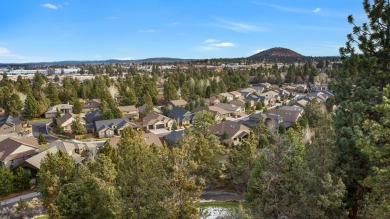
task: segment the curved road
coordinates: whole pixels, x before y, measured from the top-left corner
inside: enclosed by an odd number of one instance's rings
[[[36,122],[30,123],[32,127],[32,133],[34,137],[38,139],[39,135],[39,133],[42,133],[43,137],[47,139],[49,143],[57,140],[59,139],[55,137],[48,134],[47,128],[46,126],[51,122],[49,121],[45,122]]]

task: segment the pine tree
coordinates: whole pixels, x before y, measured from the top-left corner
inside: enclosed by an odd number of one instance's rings
[[[0,167],[0,195],[6,195],[14,190],[13,177],[14,179],[12,172],[7,168],[3,165],[1,166]]]
[[[38,102],[32,94],[29,94],[26,99],[24,108],[28,116],[35,118],[40,116],[38,105],[40,104]]]
[[[56,154],[48,153],[46,154],[45,158],[41,161],[40,170],[37,175],[38,183],[38,189],[43,199],[45,206],[48,206],[53,202],[57,196],[62,186],[72,181],[73,179],[75,166],[74,162],[70,156],[61,150],[59,150]]]
[[[229,183],[230,183],[234,186],[239,190],[244,191],[246,190],[246,185],[250,178],[250,174],[256,163],[257,157],[258,156],[257,149],[258,139],[251,132],[249,139],[245,140],[241,145],[236,148],[233,148],[229,155],[228,160],[226,164],[226,177]]]
[[[30,187],[30,179],[28,173],[22,167],[18,167],[14,175],[14,185],[15,189],[19,191],[22,190],[29,189]]]
[[[84,126],[81,122],[81,120],[80,116],[77,116],[75,120],[73,121],[71,126],[72,130],[72,132],[73,134],[78,135],[87,133],[87,131]]]
[[[162,165],[159,161],[158,155],[152,149],[131,127],[126,127],[122,132],[121,138],[118,144],[118,151],[119,157],[115,164],[118,174],[116,182],[116,186],[122,200],[122,208],[125,210],[123,218],[163,218],[167,213],[165,208],[159,203],[162,203],[167,195],[167,183],[166,173]]]
[[[383,0],[375,0],[372,5],[369,0],[363,0],[363,6],[369,20],[369,23],[364,23],[360,26],[356,25],[352,15],[348,17],[348,22],[353,25],[353,33],[347,36],[348,40],[345,47],[340,49],[341,56],[344,60],[344,67],[339,76],[339,82],[331,86],[335,93],[335,101],[338,106],[334,116],[335,129],[338,130],[336,140],[340,153],[338,157],[338,164],[343,181],[346,184],[348,193],[346,199],[348,209],[352,218],[362,217],[364,212],[363,198],[370,195],[369,191],[370,186],[362,184],[363,180],[370,175],[372,168],[369,158],[357,145],[358,139],[367,137],[371,133],[364,131],[364,121],[369,120],[381,123],[377,114],[374,109],[376,105],[383,103],[383,95],[384,87],[390,83],[390,35],[389,22],[390,6],[389,1]],[[355,47],[359,48],[362,54],[356,54]],[[378,147],[374,143],[373,148]]]
[[[41,132],[39,133],[38,142],[40,144],[44,144],[48,142],[49,141],[45,138],[44,137]]]
[[[51,83],[48,83],[48,85],[46,89],[46,92],[47,96],[51,103],[51,106],[53,106],[61,103],[60,102],[58,95],[58,92],[56,87],[53,83],[49,82]]]
[[[80,114],[82,111],[82,103],[77,99],[76,98],[73,102],[73,107],[72,112],[75,114]]]

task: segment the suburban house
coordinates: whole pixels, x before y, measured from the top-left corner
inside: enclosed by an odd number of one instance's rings
[[[121,112],[123,117],[128,118],[130,119],[128,120],[134,121],[139,119],[139,114],[138,109],[134,106],[136,105],[131,105],[127,106],[118,106],[118,108]]]
[[[226,101],[228,102],[234,99],[234,96],[232,94],[225,92],[227,93],[220,93],[218,96],[221,101],[227,100]]]
[[[65,132],[71,132],[72,130],[72,124],[74,120],[75,122],[75,119],[71,113],[65,113],[64,115],[59,118],[60,122],[61,122],[61,126],[62,126]]]
[[[162,147],[163,145],[161,141],[157,135],[153,133],[143,133],[141,136],[141,137],[150,147],[153,144],[157,146],[158,147]],[[118,147],[118,145],[120,138],[119,136],[115,136],[115,137],[109,139],[108,142],[113,147]]]
[[[301,98],[303,99],[296,100],[292,100],[287,104],[290,106],[298,106],[304,108],[306,108],[306,106],[310,101],[306,98]]]
[[[6,168],[13,169],[17,167],[27,159],[34,155],[38,153],[39,146],[37,141],[34,137],[14,138],[10,137],[0,141],[0,166],[5,166]]]
[[[22,129],[22,127],[20,119],[18,117],[6,116],[8,117],[4,117],[0,118],[0,134],[7,134],[20,132]]]
[[[185,133],[185,129],[181,129],[183,130],[175,130],[169,133],[168,135],[164,136],[164,138],[168,145],[173,146],[181,139],[182,139]]]
[[[246,102],[245,100],[240,98],[241,99],[235,99],[229,102],[229,104],[231,104],[239,106],[243,108],[245,108],[245,104]],[[247,101],[251,103],[250,104],[252,107],[254,104],[254,102],[252,101]]]
[[[297,120],[302,117],[304,111],[302,107],[294,106],[283,106],[279,108],[274,108],[269,110],[269,113],[275,114],[280,116],[284,118],[283,119],[285,127],[289,127],[293,124],[292,123],[299,121]]]
[[[151,146],[151,145],[155,145],[157,147],[163,147],[163,145],[161,141],[157,135],[153,133],[143,133],[141,137],[147,144]]]
[[[308,96],[312,98],[316,98],[318,102],[326,102],[326,101],[329,97],[333,96],[333,94],[327,91],[323,91],[319,92],[309,93]]]
[[[229,112],[225,110],[215,106],[200,106],[193,109],[193,113],[196,113],[202,111],[207,111],[212,113],[213,114],[213,118],[217,121],[220,121],[224,119],[225,118],[229,117]]]
[[[159,114],[153,112],[149,114],[143,118],[143,127],[146,127],[146,130],[166,129],[170,130],[171,129],[173,124],[173,120],[170,118],[163,115]]]
[[[241,93],[237,91],[231,91],[233,92],[229,92],[233,97],[233,99],[237,99],[241,97]]]
[[[86,144],[92,144],[90,143],[74,143],[58,140],[53,142],[52,142],[43,149],[41,150],[35,155],[31,157],[26,160],[21,165],[23,168],[29,172],[29,175],[35,177],[36,173],[38,172],[40,168],[41,162],[45,157],[47,153],[51,153],[54,154],[58,152],[60,150],[64,152],[70,156],[75,162],[76,163],[80,163],[86,159],[80,155],[86,148],[91,147]]]
[[[125,127],[130,126],[134,129],[136,130],[140,129],[138,125],[132,122],[130,122],[128,118],[116,118],[118,119],[104,120],[100,120],[95,122],[95,131],[97,134],[99,138],[107,138],[115,136],[113,135],[117,135],[119,136],[121,132]]]
[[[314,84],[310,84],[310,91],[312,92],[327,91],[328,89],[328,84],[320,84],[316,83]]]
[[[84,119],[87,123],[94,123],[96,121],[101,120],[101,113],[99,109],[92,111],[85,114]]]
[[[241,113],[245,113],[245,107],[243,107],[229,103],[220,103],[216,105],[215,106],[227,111],[228,112],[230,113],[230,116],[237,116],[243,114]]]
[[[45,118],[54,118],[56,115],[58,110],[61,115],[62,115],[66,113],[72,113],[73,105],[65,104],[60,104],[53,106],[48,109],[45,113]]]
[[[249,94],[245,96],[244,95],[244,99],[247,103],[248,101],[254,104],[253,105],[253,106],[257,104],[258,102],[262,102],[264,106],[267,106],[269,104],[269,100],[268,98],[260,97],[256,95],[250,94]]]
[[[273,91],[279,94],[277,95],[282,98],[287,98],[289,97],[291,93],[288,91],[284,89],[278,88]]]
[[[99,109],[100,105],[101,105],[101,101],[98,99],[93,99],[86,101],[82,106],[82,112],[85,113],[93,111]]]
[[[149,113],[149,108],[150,107],[146,104],[143,105],[139,107],[138,108],[139,113],[145,116],[146,115]],[[150,111],[151,112],[153,112],[161,114],[162,112],[159,108],[155,107],[154,106],[152,111]]]
[[[204,100],[206,105],[213,105],[217,104],[221,102],[216,96],[215,96],[208,98]]]
[[[267,97],[271,100],[275,102],[281,99],[280,98],[280,97],[278,92],[272,91],[268,91],[259,95],[261,97]]]
[[[262,114],[263,119],[270,129],[274,129],[273,130],[279,127],[279,125],[283,124],[284,122],[283,117],[279,115],[271,113],[264,113],[266,114]]]
[[[194,116],[195,115],[185,109],[180,107],[175,107],[168,113],[168,117],[172,119],[176,120],[177,124],[180,125],[188,125],[192,123],[192,120]]]
[[[179,100],[173,100],[169,101],[167,105],[168,105],[168,107],[172,109],[172,108],[176,107],[180,107],[185,108],[186,104],[187,106],[187,101],[186,101],[182,99],[177,99]]]
[[[296,91],[299,93],[305,93],[308,89],[307,85],[305,84],[299,84],[298,86],[297,84]]]
[[[269,89],[271,86],[271,84],[266,82],[264,83],[260,83],[259,86],[266,88],[264,89]]]
[[[247,127],[243,125],[233,121],[224,121],[210,127],[210,131],[218,136],[222,139],[224,143],[231,145],[235,145],[236,146],[241,144],[243,140],[248,138],[250,133],[250,129]]]

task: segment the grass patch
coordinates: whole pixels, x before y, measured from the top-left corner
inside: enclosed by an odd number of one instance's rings
[[[42,118],[37,118],[29,120],[30,125],[31,123],[40,122],[50,122],[51,120],[52,119]]]

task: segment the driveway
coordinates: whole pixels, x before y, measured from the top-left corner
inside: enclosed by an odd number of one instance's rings
[[[36,122],[30,123],[32,127],[32,133],[34,137],[38,139],[40,133],[42,133],[43,137],[47,139],[49,143],[57,140],[59,139],[55,137],[48,134],[47,127],[47,125],[51,122],[49,121],[47,122]]]

